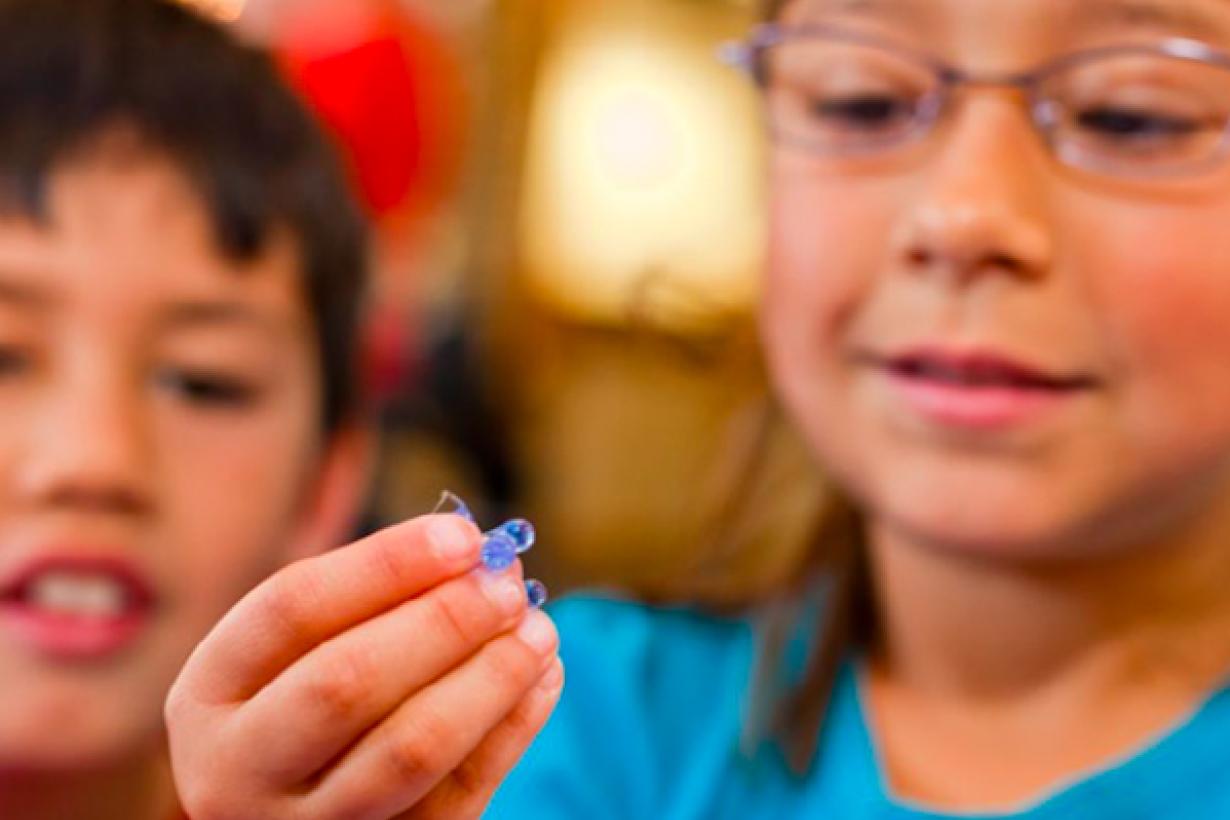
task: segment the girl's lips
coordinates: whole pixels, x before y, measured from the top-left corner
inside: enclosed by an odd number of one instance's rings
[[[988,431],[1021,426],[1097,387],[1097,380],[1087,375],[1062,373],[1021,362],[1000,354],[985,352],[956,352],[935,348],[915,348],[898,354],[865,358],[865,362],[886,378],[893,392],[910,411],[940,426]]]
[[[152,619],[155,601],[152,586],[132,563],[121,558],[60,554],[43,555],[20,566],[0,580],[0,627],[18,642],[42,656],[63,660],[93,660],[111,656],[132,644]]]

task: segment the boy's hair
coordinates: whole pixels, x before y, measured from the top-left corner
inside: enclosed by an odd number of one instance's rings
[[[169,0],[0,0],[0,213],[45,220],[47,180],[52,173],[117,130],[134,133],[141,148],[166,155],[194,183],[211,218],[219,250],[238,263],[257,257],[274,231],[286,229],[298,246],[304,295],[314,321],[323,386],[320,412],[325,432],[334,430],[358,403],[355,368],[358,309],[367,265],[365,224],[334,153],[311,115],[282,81],[272,60],[262,51],[240,44],[224,28]]]

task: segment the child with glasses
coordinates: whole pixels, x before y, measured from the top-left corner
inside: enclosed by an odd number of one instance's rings
[[[832,487],[807,571],[772,599],[726,614],[591,598],[567,600],[555,607],[570,684],[559,709],[487,808],[493,818],[838,818],[842,820],[1230,818],[1230,156],[1230,5],[1183,0],[789,0],[769,10],[768,24],[731,52],[760,85],[773,138],[771,254],[761,313],[762,338],[776,398]],[[502,767],[463,765],[447,777],[485,794]],[[221,728],[208,732],[211,748],[235,756]],[[181,769],[187,781],[207,783],[208,765]],[[221,671],[191,667],[183,683]],[[436,730],[454,731],[441,703]]]

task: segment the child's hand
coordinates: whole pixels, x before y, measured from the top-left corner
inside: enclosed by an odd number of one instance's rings
[[[170,693],[166,711],[175,776],[183,806],[194,820],[434,817],[454,819],[479,816],[498,785],[545,722],[558,697],[562,682],[555,628],[543,613],[529,610],[519,566],[497,575],[476,567],[482,538],[475,527],[456,515],[432,515],[398,525],[342,549],[289,566],[258,587],[231,610],[193,654]]]

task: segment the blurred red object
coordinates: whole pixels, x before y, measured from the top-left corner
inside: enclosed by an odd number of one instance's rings
[[[452,192],[459,176],[466,128],[468,96],[461,63],[444,36],[388,0],[348,0],[344,3],[310,3],[280,26],[274,45],[293,83],[304,93],[342,144],[362,196],[371,213],[379,219],[399,216],[414,217],[442,201]]]

